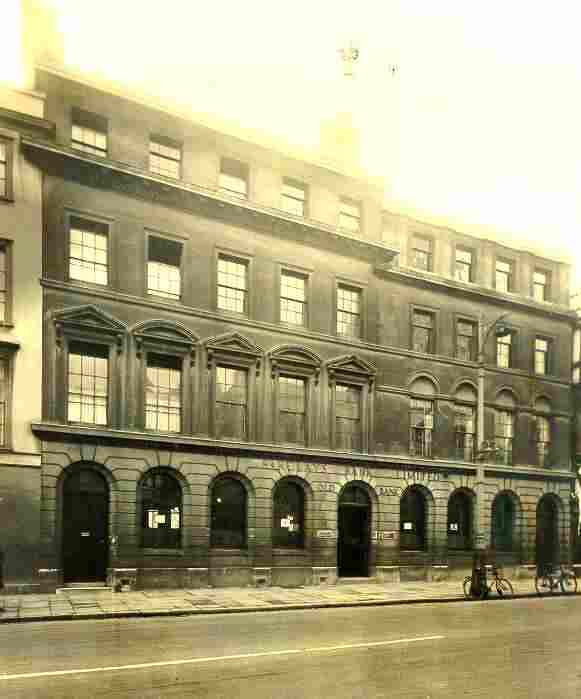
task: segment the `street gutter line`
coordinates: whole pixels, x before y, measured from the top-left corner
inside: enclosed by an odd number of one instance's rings
[[[239,654],[226,656],[215,656],[177,660],[115,666],[111,666],[42,672],[34,673],[11,674],[0,675],[0,681],[19,679],[32,679],[36,678],[118,671],[144,669],[158,667],[172,666],[262,657],[321,652],[392,645],[444,639],[442,635],[410,638],[383,641],[307,648]]]

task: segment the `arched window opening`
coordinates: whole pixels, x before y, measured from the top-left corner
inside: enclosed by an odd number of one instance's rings
[[[468,493],[459,491],[451,495],[448,504],[448,522],[447,526],[448,536],[448,549],[467,550],[472,548],[472,502]]]
[[[222,477],[215,482],[212,489],[211,508],[211,534],[210,541],[212,547],[225,547],[242,548],[246,546],[247,497],[245,488],[239,480],[231,477]]]
[[[274,519],[273,526],[273,542],[275,546],[303,548],[304,544],[304,493],[302,488],[297,484],[291,481],[285,480],[277,485],[274,495],[273,508]]]
[[[538,565],[544,567],[550,567],[556,565],[559,561],[558,509],[555,500],[550,496],[545,495],[540,500],[537,507],[536,516],[536,560]]]
[[[425,499],[420,491],[413,487],[406,490],[400,501],[400,549],[409,550],[425,550],[426,546],[426,506]]]
[[[182,493],[180,485],[174,477],[168,473],[161,471],[156,471],[146,475],[140,486],[142,507],[142,546],[149,548],[179,548],[181,544],[182,510]]]
[[[512,551],[514,546],[515,510],[514,503],[508,494],[500,494],[494,500],[492,506],[492,547],[498,551]]]

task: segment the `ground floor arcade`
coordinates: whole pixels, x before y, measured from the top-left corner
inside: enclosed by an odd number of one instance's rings
[[[187,449],[165,450],[128,444],[101,445],[53,440],[42,443],[41,547],[33,576],[36,589],[53,590],[66,583],[99,582],[132,588],[213,586],[334,584],[340,578],[374,577],[380,580],[437,579],[462,574],[470,565],[477,527],[477,496],[482,498],[481,520],[489,554],[518,573],[540,562],[569,559],[573,482],[571,475],[552,471],[532,473],[490,465],[484,469],[484,483],[477,485],[477,469],[470,464],[336,457],[318,458]]]

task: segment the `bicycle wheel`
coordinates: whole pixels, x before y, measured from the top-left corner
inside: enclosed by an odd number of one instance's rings
[[[504,578],[500,578],[496,580],[496,589],[499,597],[503,598],[507,598],[512,597],[514,593],[512,585],[509,580]]]
[[[472,580],[471,576],[468,576],[464,579],[463,584],[463,589],[464,595],[467,599],[471,598],[470,590],[471,588]]]
[[[535,576],[535,588],[538,594],[541,596],[548,594],[551,590],[551,584],[549,579],[546,575]]]
[[[576,576],[572,573],[566,573],[561,577],[560,584],[563,593],[572,594],[576,593],[577,589],[577,580]]]

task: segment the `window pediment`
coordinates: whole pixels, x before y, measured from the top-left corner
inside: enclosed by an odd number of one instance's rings
[[[365,360],[352,354],[342,356],[328,361],[326,365],[331,381],[336,377],[344,377],[348,380],[354,380],[360,383],[373,382],[376,375],[376,368]]]
[[[157,346],[170,349],[193,353],[196,345],[198,341],[198,337],[187,328],[181,324],[159,319],[144,322],[135,327],[132,332],[134,338],[136,343],[137,355],[140,356],[144,346]]]
[[[318,377],[322,360],[318,355],[304,347],[293,345],[283,345],[272,350],[267,354],[270,360],[273,378],[277,375],[281,369],[302,374],[314,374]]]
[[[127,331],[126,325],[113,316],[94,305],[82,305],[53,312],[52,317],[55,324],[57,344],[62,344],[62,337],[65,332],[88,335],[98,338],[103,336],[116,339],[118,346],[120,346]]]
[[[236,332],[232,332],[208,339],[203,343],[206,349],[208,361],[208,366],[211,367],[215,358],[228,360],[229,359],[241,363],[249,364],[256,363],[258,367],[260,359],[264,353],[261,347],[256,345],[242,335]]]

